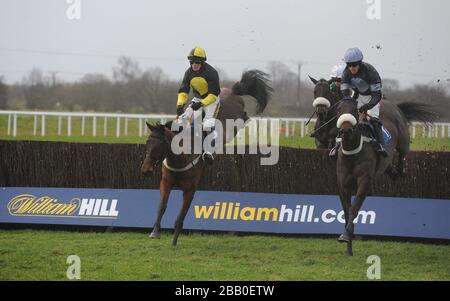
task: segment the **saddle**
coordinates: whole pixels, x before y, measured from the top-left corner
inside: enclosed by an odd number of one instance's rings
[[[372,124],[369,122],[365,122],[359,124],[362,135],[371,139],[372,139],[372,142],[377,143],[383,143],[383,141],[378,141],[378,139]],[[388,145],[392,137],[389,131],[383,125],[382,128],[384,143],[386,145]]]

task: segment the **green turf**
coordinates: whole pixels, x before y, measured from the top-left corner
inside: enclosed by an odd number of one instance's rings
[[[37,230],[0,230],[0,280],[67,280],[66,271],[69,266],[66,262],[68,255],[78,255],[81,260],[81,280],[367,280],[368,256],[377,255],[381,260],[381,280],[450,280],[450,245],[442,245],[402,242],[359,240],[354,242],[355,257],[343,256],[344,245],[337,243],[336,239],[279,237],[254,235],[250,236],[238,236],[226,234],[205,234],[197,233],[181,236],[177,248],[170,245],[172,233],[163,232],[161,240],[152,240],[144,233],[87,233]]]
[[[34,133],[34,120],[33,116],[18,116],[18,133],[16,137],[7,134],[7,115],[0,115],[0,140],[25,140],[48,141],[80,142],[95,143],[145,143],[146,139],[145,134],[139,138],[138,124],[137,120],[130,119],[128,123],[128,128],[127,135],[125,135],[124,120],[121,120],[121,129],[119,138],[116,134],[116,119],[112,118],[108,119],[106,136],[104,130],[104,118],[97,118],[96,138],[93,135],[92,122],[92,118],[85,118],[85,131],[83,136],[81,129],[81,118],[72,118],[72,130],[71,137],[67,136],[67,119],[63,117],[61,127],[61,135],[58,135],[58,117],[46,117],[46,135],[41,137],[41,122],[38,118],[36,136]],[[418,127],[417,134],[417,138],[412,139],[411,149],[418,151],[450,151],[450,138],[422,138],[422,129]],[[299,125],[297,125],[294,135],[287,137],[282,132],[280,135],[280,145],[297,148],[315,148],[314,139],[300,136],[301,130]],[[307,133],[313,129],[312,124],[304,130]],[[156,122],[156,120],[148,120],[151,122]]]

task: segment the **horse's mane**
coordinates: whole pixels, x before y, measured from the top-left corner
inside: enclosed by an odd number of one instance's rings
[[[164,137],[166,128],[175,133],[177,133],[177,131],[172,131],[172,125],[173,121],[169,121],[164,124],[162,124],[159,122],[156,123],[152,125],[149,125],[149,127],[151,131],[151,135],[158,137]]]

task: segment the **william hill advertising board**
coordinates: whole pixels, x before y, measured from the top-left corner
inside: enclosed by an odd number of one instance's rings
[[[184,229],[199,230],[300,234],[339,234],[343,231],[344,219],[338,196],[267,194],[263,193],[219,192],[199,191],[196,194],[184,223]],[[152,228],[156,218],[156,214],[159,203],[159,190],[127,189],[94,189],[3,187],[0,191],[0,223],[54,224]],[[367,198],[356,219],[356,233],[363,235],[372,235],[450,239],[450,200],[373,197]],[[172,229],[182,202],[182,191],[172,191],[167,209],[162,221],[162,228]]]

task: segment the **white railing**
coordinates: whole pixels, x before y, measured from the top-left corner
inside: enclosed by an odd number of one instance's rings
[[[99,122],[103,121],[103,135],[107,137],[108,123],[109,119],[115,121],[115,136],[120,137],[122,130],[122,120],[123,122],[123,135],[128,137],[129,129],[129,120],[137,120],[138,132],[139,137],[145,135],[147,129],[145,121],[153,120],[157,120],[164,123],[175,118],[175,115],[153,114],[133,114],[111,113],[73,112],[51,112],[29,111],[0,111],[0,115],[7,115],[7,135],[16,137],[18,134],[18,116],[33,116],[34,120],[33,125],[33,136],[38,135],[38,120],[40,117],[40,136],[46,136],[46,116],[58,117],[58,123],[57,132],[58,136],[62,136],[62,129],[63,117],[67,123],[67,136],[72,136],[72,126],[73,122],[72,118],[81,118],[81,135],[84,136],[86,132],[86,118],[92,118],[92,136],[97,136],[97,126]],[[287,137],[296,135],[302,137],[306,136],[313,128],[315,120],[314,118],[307,127],[308,118],[263,118],[269,120],[279,120],[281,133]],[[420,129],[420,137],[427,138],[450,138],[450,123],[433,123],[428,126],[417,122],[413,122],[410,127],[411,138],[418,138]]]
[[[86,127],[85,128],[86,118],[92,118],[92,135],[97,137],[97,125],[99,119],[103,119],[104,129],[103,135],[107,137],[108,119],[115,120],[116,126],[116,137],[120,137],[121,129],[121,122],[123,119],[124,129],[124,135],[128,137],[128,123],[130,119],[138,119],[138,131],[140,138],[145,132],[146,128],[145,121],[158,119],[161,123],[164,123],[171,119],[175,118],[175,115],[149,114],[128,114],[106,113],[74,112],[49,112],[27,111],[0,111],[0,115],[8,115],[7,128],[7,135],[17,136],[18,132],[18,116],[34,116],[33,131],[34,136],[37,136],[38,120],[39,116],[41,120],[41,136],[46,136],[46,116],[54,116],[58,117],[58,136],[61,136],[62,132],[62,119],[66,117],[67,127],[67,136],[72,136],[72,118],[77,117],[81,117],[81,135],[84,136]]]

